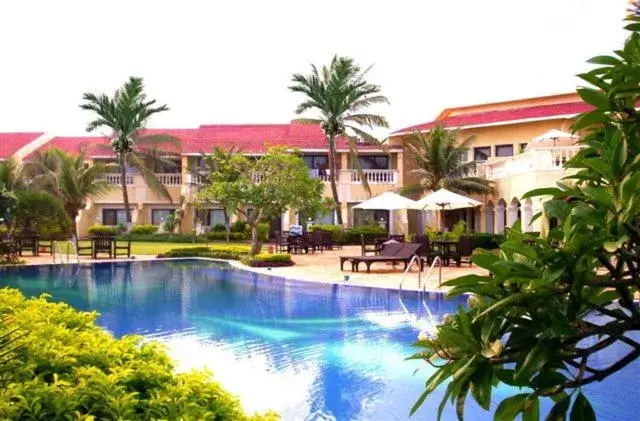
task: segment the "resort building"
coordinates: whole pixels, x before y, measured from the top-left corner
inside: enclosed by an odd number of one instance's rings
[[[459,128],[462,137],[474,136],[474,142],[467,159],[475,161],[477,175],[492,181],[496,193],[483,197],[473,197],[483,203],[480,208],[446,212],[446,222],[449,226],[459,219],[464,219],[470,231],[499,233],[522,217],[524,230],[539,231],[541,221],[531,222],[532,216],[541,210],[541,201],[521,198],[527,191],[540,187],[552,186],[566,175],[562,165],[578,151],[572,140],[561,139],[538,142],[532,140],[553,129],[569,132],[576,115],[590,109],[575,93],[444,109],[434,121],[409,127],[392,133],[384,148],[363,143],[358,145],[360,164],[374,196],[387,191],[397,191],[406,184],[415,183],[415,158],[404,152],[404,144],[414,132],[427,132],[437,124],[447,128]],[[159,179],[168,189],[171,200],[158,195],[149,189],[135,167],[127,170],[127,182],[133,224],[147,224],[162,225],[167,216],[180,207],[184,210],[183,232],[208,228],[224,222],[224,213],[220,208],[196,209],[194,197],[201,183],[200,172],[205,170],[203,156],[218,146],[228,150],[232,145],[251,157],[263,154],[269,146],[280,146],[300,151],[312,174],[326,182],[325,195],[330,198],[328,156],[325,136],[319,126],[291,122],[286,124],[206,125],[189,129],[148,129],[147,134],[167,134],[181,140],[181,149],[175,151],[171,163],[154,168]],[[369,197],[356,170],[345,139],[337,139],[338,171],[337,180],[343,218],[348,227],[372,221],[394,228],[397,233],[417,232],[423,228],[419,211],[395,211],[392,224],[389,211],[356,210],[352,207]],[[110,139],[96,136],[66,137],[51,136],[43,133],[0,133],[0,158],[28,159],[34,151],[54,147],[73,153],[84,151],[89,165],[94,162],[114,162],[115,158],[110,146]],[[121,189],[116,188],[108,194],[89,202],[78,218],[78,232],[82,235],[93,224],[117,225],[126,221]],[[272,232],[286,230],[293,224],[318,223],[335,223],[335,215],[300,215],[292,209],[270,223]],[[120,186],[120,174],[116,171],[107,178],[116,185]]]
[[[465,219],[468,229],[479,232],[500,233],[520,218],[525,231],[540,231],[541,218],[531,223],[533,215],[541,211],[542,205],[540,199],[521,199],[525,193],[536,188],[555,186],[558,181],[567,175],[562,165],[578,151],[575,141],[565,136],[561,138],[535,139],[554,129],[571,134],[571,127],[577,115],[592,109],[574,93],[556,95],[444,109],[434,121],[413,126],[392,133],[390,138],[393,144],[401,144],[410,139],[410,134],[417,132],[427,132],[437,124],[446,128],[459,129],[461,140],[473,135],[474,141],[467,159],[476,161],[476,175],[492,181],[495,193],[484,197],[473,197],[484,204],[479,208],[447,212],[447,226],[459,219]],[[408,155],[404,159],[403,180],[407,183],[417,182],[411,170],[415,168],[415,161]],[[409,231],[416,232],[420,224],[418,216],[409,213]]]

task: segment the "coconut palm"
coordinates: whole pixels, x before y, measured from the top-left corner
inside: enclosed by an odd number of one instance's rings
[[[169,110],[168,105],[156,105],[156,100],[148,100],[144,92],[144,86],[142,78],[130,77],[128,81],[110,97],[104,94],[96,95],[92,93],[85,93],[83,97],[84,103],[80,105],[81,109],[91,111],[95,114],[96,118],[88,124],[87,131],[92,132],[103,127],[111,131],[108,135],[112,137],[111,146],[117,157],[127,225],[131,224],[131,214],[126,179],[127,167],[133,167],[138,170],[146,183],[152,190],[167,200],[172,201],[171,196],[166,188],[157,178],[154,171],[156,164],[160,161],[168,162],[167,158],[178,155],[171,151],[180,149],[180,140],[165,134],[145,135],[144,130],[149,120],[153,115]]]
[[[86,206],[86,200],[89,198],[93,199],[101,196],[115,187],[104,178],[111,172],[112,166],[100,162],[86,167],[84,154],[72,155],[55,148],[42,152],[37,152],[26,168],[32,179],[35,186],[52,194],[60,200],[71,223],[73,236],[77,240],[76,218],[80,210]]]
[[[12,218],[17,202],[17,198],[16,193],[21,190],[27,188],[28,182],[28,177],[26,177],[22,166],[18,165],[14,160],[10,159],[0,162],[0,224],[4,223],[11,233]]]
[[[379,86],[368,83],[365,78],[370,68],[363,70],[349,57],[334,56],[329,65],[319,69],[312,64],[310,74],[293,74],[290,91],[304,94],[307,98],[294,110],[298,115],[311,110],[319,114],[318,118],[297,120],[303,123],[320,125],[327,138],[329,153],[329,179],[335,204],[337,208],[338,224],[343,225],[336,181],[337,170],[336,153],[336,139],[343,135],[348,141],[349,149],[356,169],[360,174],[364,186],[371,197],[371,191],[357,159],[357,146],[356,139],[360,138],[367,142],[380,144],[380,142],[364,130],[379,127],[388,127],[388,121],[383,117],[376,114],[366,113],[365,109],[375,104],[388,103],[388,99],[382,94]]]
[[[417,168],[410,171],[419,177],[418,183],[406,185],[402,190],[406,194],[422,193],[426,191],[433,191],[443,188],[460,193],[468,193],[487,194],[493,191],[490,181],[474,175],[476,166],[475,161],[468,161],[468,154],[474,141],[473,135],[458,142],[459,131],[454,129],[446,129],[436,125],[427,133],[418,132],[411,135],[405,140],[406,149],[417,162]]]

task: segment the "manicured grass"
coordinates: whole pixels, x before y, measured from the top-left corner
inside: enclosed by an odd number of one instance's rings
[[[132,255],[153,255],[153,256],[164,253],[171,249],[177,248],[194,247],[200,247],[210,245],[227,245],[227,242],[212,242],[207,244],[203,243],[196,243],[192,244],[188,243],[158,242],[132,242],[131,245],[132,250],[131,251]],[[230,242],[229,246],[246,246],[250,243],[244,242]],[[88,242],[85,244],[81,241],[81,245],[88,245]]]

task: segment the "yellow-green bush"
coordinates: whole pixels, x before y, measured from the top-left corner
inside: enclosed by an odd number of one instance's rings
[[[131,234],[150,235],[156,233],[158,230],[158,226],[157,226],[150,224],[140,224],[133,226],[131,230]]]
[[[116,227],[96,224],[88,228],[88,233],[91,234],[103,234],[116,235],[118,232],[118,228]]]
[[[157,257],[202,257],[235,260],[239,260],[240,258],[249,254],[250,246],[215,245],[210,246],[184,247],[172,249]]]
[[[237,398],[225,391],[204,372],[195,372],[175,374],[173,365],[160,343],[144,342],[138,336],[126,336],[118,340],[95,324],[96,313],[78,312],[65,303],[50,303],[45,297],[26,299],[16,290],[5,289],[0,291],[0,338],[11,331],[20,348],[8,354],[9,366],[10,372],[0,391],[0,413],[2,419],[16,420],[29,419],[47,420],[68,419],[107,419],[148,420],[152,419],[219,420],[274,420],[279,418],[273,414],[250,416],[245,414]],[[0,353],[10,350],[0,342]]]
[[[275,267],[290,266],[294,265],[290,254],[286,253],[270,254],[266,253],[262,253],[256,255],[252,257],[248,256],[242,257],[242,263],[254,267]]]

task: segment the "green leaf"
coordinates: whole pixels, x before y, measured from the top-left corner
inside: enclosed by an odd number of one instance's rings
[[[539,421],[540,412],[539,397],[532,398],[534,399],[529,399],[525,402],[523,414],[522,421]]]
[[[486,364],[479,365],[475,372],[472,375],[470,379],[470,388],[473,397],[476,401],[483,409],[488,410],[490,409],[493,375],[493,369],[490,364],[484,363]]]
[[[524,294],[520,293],[514,293],[496,302],[492,305],[476,316],[473,321],[476,322],[480,318],[485,315],[498,308],[514,302],[518,301],[524,297]]]
[[[520,413],[523,409],[524,405],[529,395],[527,394],[518,394],[502,401],[499,405],[495,413],[494,417],[494,421],[513,421],[519,412]]]
[[[420,396],[416,402],[412,407],[410,411],[410,416],[414,414],[420,407],[423,403],[426,398],[429,394],[429,393],[426,389]]]
[[[595,110],[590,112],[582,114],[578,117],[572,128],[573,131],[578,131],[587,127],[594,125],[598,125],[606,122],[608,118],[604,112],[600,110]]]
[[[443,282],[442,286],[451,286],[449,287],[458,286],[466,286],[475,285],[481,283],[485,283],[492,279],[488,276],[482,276],[474,274],[470,274],[449,280],[450,281]]]
[[[490,253],[476,253],[471,256],[472,262],[484,269],[491,270],[491,266],[495,263],[500,260],[498,256]]]
[[[541,196],[554,196],[558,195],[562,193],[562,190],[558,188],[554,187],[550,187],[546,188],[540,188],[532,190],[524,194],[522,197],[523,200],[529,198]]]
[[[610,167],[608,163],[600,158],[589,158],[583,160],[582,163],[588,167],[594,170],[600,174],[605,178],[610,179],[612,175]]]
[[[459,421],[464,421],[464,406],[468,392],[469,388],[469,384],[467,381],[462,387],[457,397],[456,402],[456,413]]]
[[[550,349],[546,344],[538,343],[527,355],[522,365],[516,371],[516,380],[525,380],[530,378],[535,373],[541,370],[544,365],[546,364],[549,359],[550,353]]]
[[[597,56],[588,60],[587,62],[592,64],[605,65],[614,66],[622,63],[615,57],[609,56]]]
[[[596,416],[594,411],[591,405],[585,396],[580,392],[577,396],[572,408],[570,416],[570,421],[596,421]]]
[[[525,244],[521,241],[517,240],[509,240],[505,242],[499,247],[503,250],[511,251],[534,260],[538,260],[538,255],[534,248]]]
[[[578,94],[586,103],[594,105],[596,108],[608,110],[609,108],[609,101],[604,93],[598,90],[587,88],[578,88],[577,91]]]
[[[569,408],[570,403],[571,399],[569,395],[565,395],[565,397],[559,401],[554,405],[545,419],[545,421],[566,421],[566,414]]]

